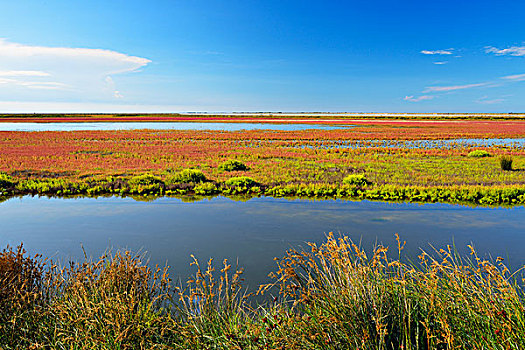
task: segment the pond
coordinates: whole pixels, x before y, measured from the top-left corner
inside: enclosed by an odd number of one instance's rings
[[[16,123],[0,122],[0,131],[73,131],[88,130],[92,131],[99,130],[136,130],[141,129],[164,130],[201,130],[224,131],[257,130],[266,130],[289,131],[318,129],[325,130],[330,130],[353,127],[349,125],[306,124],[299,123],[291,124],[261,123],[248,123],[236,122],[230,123],[208,122],[78,122],[44,123],[22,122]]]
[[[287,248],[305,246],[305,241],[322,242],[328,232],[347,235],[368,250],[378,241],[396,248],[394,234],[398,233],[407,243],[405,254],[416,259],[421,247],[431,252],[430,244],[439,247],[454,243],[461,253],[468,252],[467,244],[473,243],[481,256],[503,256],[514,268],[525,264],[525,207],[501,208],[473,207],[456,205],[371,202],[291,200],[270,198],[255,198],[243,203],[222,197],[194,202],[185,202],[176,198],[163,198],[150,202],[142,202],[127,198],[81,198],[73,199],[28,197],[10,199],[0,204],[0,247],[22,243],[30,253],[38,253],[64,261],[68,259],[82,259],[82,248],[90,255],[98,257],[108,248],[146,252],[151,264],[169,264],[174,277],[186,278],[195,271],[189,267],[190,254],[194,254],[203,264],[211,256],[219,267],[225,257],[245,268],[245,278],[251,287],[267,280],[267,274],[276,267],[273,257],[281,257]]]

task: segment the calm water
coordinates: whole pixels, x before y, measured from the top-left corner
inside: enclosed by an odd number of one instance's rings
[[[329,130],[353,127],[349,125],[342,126],[321,124],[299,124],[301,123],[289,124],[259,123],[220,123],[208,122],[204,123],[200,122],[87,122],[75,123],[71,122],[57,123],[16,123],[0,122],[0,131],[68,131],[91,130],[131,130],[142,129],[165,130],[202,130],[225,131],[256,130],[272,130],[287,131],[316,129]]]
[[[331,141],[325,140],[319,141],[318,145],[304,146],[307,147],[314,148],[318,147],[325,148],[359,148],[364,147],[369,148],[373,147],[390,148],[424,148],[428,149],[433,148],[445,148],[468,147],[498,147],[521,148],[525,147],[525,138],[490,138],[486,139],[476,138],[468,139],[463,138],[459,139],[435,140],[361,140]]]
[[[23,243],[31,253],[37,252],[60,259],[78,259],[83,256],[81,245],[91,255],[98,256],[108,247],[146,251],[152,263],[169,263],[175,276],[186,278],[192,270],[188,266],[191,252],[203,262],[212,256],[218,264],[225,258],[239,262],[245,269],[245,277],[252,286],[266,280],[267,273],[274,268],[273,257],[282,255],[287,248],[302,246],[307,241],[321,242],[329,231],[348,235],[356,241],[361,241],[364,247],[371,248],[376,241],[395,246],[394,233],[398,232],[407,243],[406,253],[414,257],[419,253],[418,247],[429,248],[429,242],[438,247],[454,242],[462,252],[466,252],[466,245],[472,242],[481,254],[508,257],[515,268],[525,263],[525,208],[474,208],[463,206],[439,204],[422,205],[401,203],[291,200],[267,198],[256,198],[242,203],[221,197],[190,203],[173,198],[164,198],[151,202],[138,202],[130,198],[68,199],[54,199],[25,197],[12,199],[0,204],[0,247]]]

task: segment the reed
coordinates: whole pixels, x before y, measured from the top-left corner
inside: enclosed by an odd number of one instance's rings
[[[220,270],[216,272],[211,259],[203,266],[193,257],[196,274],[183,284],[175,286],[169,277],[167,268],[149,268],[142,257],[126,252],[106,254],[99,259],[70,264],[62,268],[38,257],[28,257],[22,248],[4,250],[0,256],[1,299],[0,348],[5,349],[189,349],[495,349],[525,349],[525,319],[524,296],[518,278],[522,270],[510,273],[500,257],[493,262],[479,258],[471,247],[471,256],[461,257],[451,246],[422,253],[417,262],[407,262],[402,255],[404,244],[399,238],[396,252],[380,244],[369,254],[346,237],[335,237],[330,233],[323,244],[309,244],[306,250],[288,250],[272,274],[273,282],[259,287],[258,296],[247,294],[242,286],[242,268],[233,268],[225,259]],[[267,300],[259,305],[255,300]]]
[[[501,157],[500,158],[500,165],[501,169],[507,171],[511,171],[512,169],[512,164],[513,162],[512,157],[508,156],[503,156]]]

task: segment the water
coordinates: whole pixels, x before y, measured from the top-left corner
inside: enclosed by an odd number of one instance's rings
[[[222,197],[189,203],[173,198],[163,198],[150,202],[139,202],[129,198],[111,198],[53,199],[33,197],[12,198],[0,204],[0,247],[22,243],[32,253],[41,253],[61,260],[83,258],[82,246],[89,255],[99,256],[109,247],[147,252],[152,264],[169,264],[173,275],[186,279],[194,270],[189,267],[191,252],[203,263],[212,256],[218,266],[225,257],[245,268],[245,276],[251,287],[267,280],[267,274],[276,267],[273,258],[282,256],[286,248],[304,246],[306,241],[321,242],[329,231],[347,235],[366,248],[371,248],[376,241],[395,247],[394,233],[399,233],[407,243],[405,253],[415,258],[422,247],[430,251],[429,242],[438,248],[453,242],[463,254],[468,251],[467,244],[473,243],[481,256],[502,256],[509,259],[513,268],[525,264],[525,207],[503,208],[470,207],[455,205],[370,202],[292,200],[268,198],[256,198],[242,203]]]
[[[257,130],[266,130],[289,131],[318,129],[325,130],[330,130],[353,127],[349,125],[303,124],[299,123],[285,124],[263,123],[248,123],[190,122],[85,122],[77,123],[73,122],[51,123],[32,123],[28,122],[12,123],[0,122],[0,131],[71,131],[88,130],[92,131],[99,130],[133,130],[142,129],[165,130],[201,130],[224,131]]]
[[[445,148],[474,147],[497,147],[520,148],[525,147],[525,138],[487,138],[489,139],[475,138],[469,139],[463,138],[458,139],[436,140],[352,140],[336,141],[324,140],[320,141],[316,144],[310,141],[310,144],[303,147],[318,148],[370,148],[374,147],[387,148],[419,148],[424,149]],[[271,142],[267,140],[264,142]]]

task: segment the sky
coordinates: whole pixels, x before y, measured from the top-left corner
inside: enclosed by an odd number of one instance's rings
[[[16,1],[0,0],[0,112],[255,112],[525,112],[525,2],[514,0],[411,1],[395,0],[332,1],[238,0],[137,1],[23,0]]]

